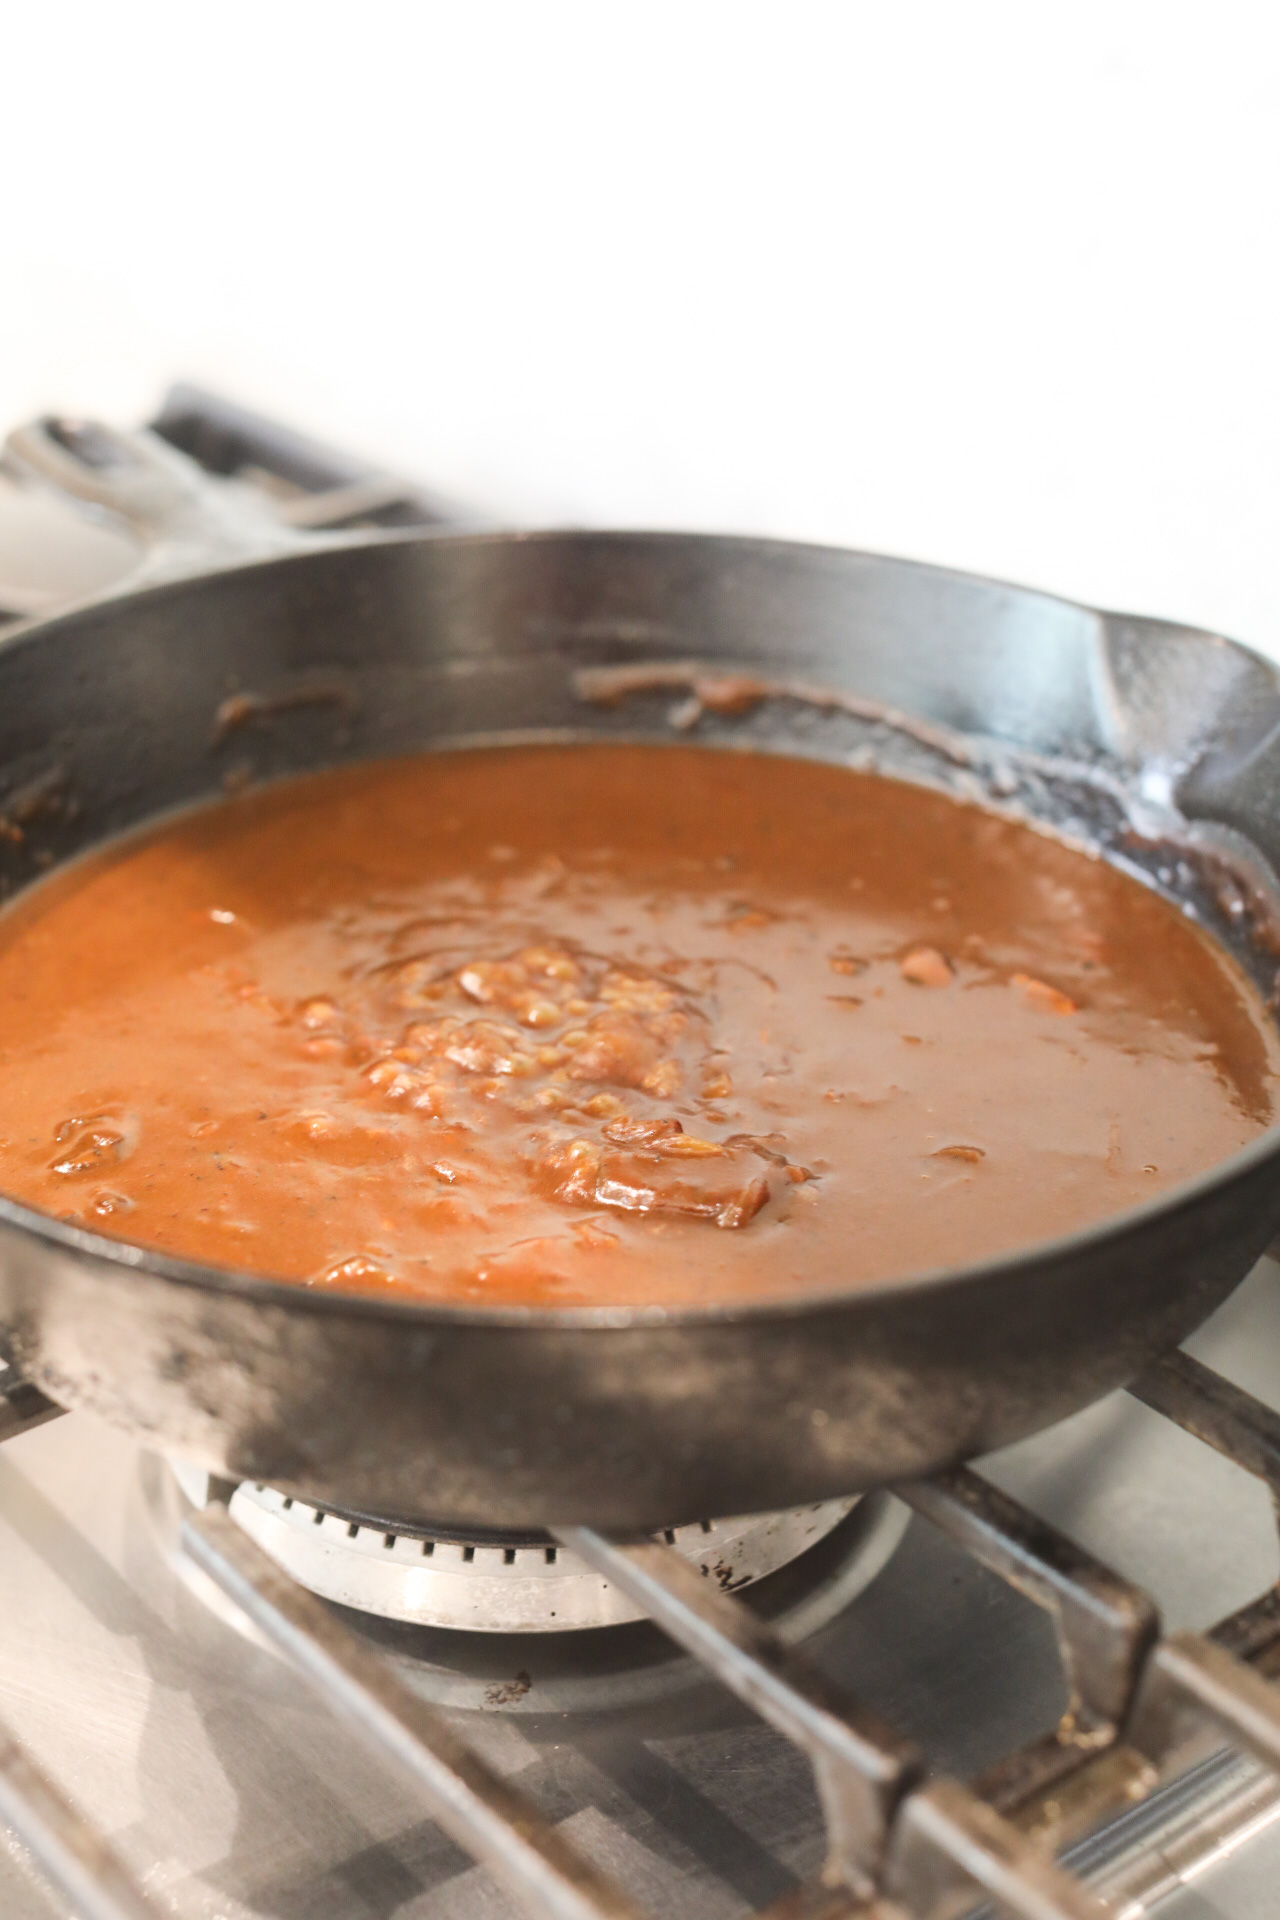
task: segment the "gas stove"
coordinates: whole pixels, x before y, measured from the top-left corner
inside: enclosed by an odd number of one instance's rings
[[[1280,1609],[1273,1491],[1280,1482],[1280,1269],[1267,1259],[1205,1329],[1140,1382],[1042,1435],[935,1482],[783,1514],[706,1519],[647,1542],[615,1542],[581,1529],[503,1536],[433,1524],[429,1516],[327,1511],[263,1486],[214,1483],[12,1383],[0,1413],[0,1811],[0,1914],[22,1920],[62,1908],[101,1920],[169,1913],[218,1920],[445,1920],[446,1916],[824,1916],[942,1919],[981,1907],[1058,1920],[1104,1911],[1131,1920],[1253,1920],[1280,1907]],[[428,524],[454,514],[429,494],[189,389],[175,391],[155,425],[213,472],[264,491],[295,525]],[[129,543],[0,481],[0,628],[127,572]]]

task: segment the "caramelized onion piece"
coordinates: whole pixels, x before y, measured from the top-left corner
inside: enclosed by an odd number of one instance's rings
[[[1011,978],[1011,984],[1020,989],[1029,1005],[1038,1011],[1049,1013],[1058,1016],[1070,1016],[1078,1011],[1077,1003],[1066,994],[1048,983],[1022,972],[1015,972]]]
[[[929,988],[939,988],[949,986],[953,977],[953,969],[944,955],[935,948],[923,947],[909,952],[899,963],[901,975],[911,984]]]
[[[659,1136],[649,1147],[627,1152],[609,1151],[581,1138],[550,1147],[536,1164],[535,1182],[546,1197],[570,1204],[602,1206],[633,1214],[667,1214],[708,1220],[723,1228],[747,1226],[771,1197],[770,1179],[742,1166],[739,1154],[721,1146],[675,1170],[669,1159],[672,1144],[685,1137],[677,1133]]]

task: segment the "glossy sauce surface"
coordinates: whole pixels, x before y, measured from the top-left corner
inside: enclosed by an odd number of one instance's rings
[[[1209,940],[1171,906],[1127,876],[1040,833],[928,791],[822,764],[686,747],[580,746],[452,752],[319,774],[201,810],[111,848],[31,891],[0,916],[0,1190],[48,1212],[190,1259],[342,1290],[397,1292],[439,1302],[552,1305],[708,1303],[846,1287],[1003,1253],[1128,1207],[1215,1163],[1272,1122],[1280,1054],[1261,1002]]]

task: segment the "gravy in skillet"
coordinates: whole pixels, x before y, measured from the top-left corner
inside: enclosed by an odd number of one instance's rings
[[[926,790],[821,764],[695,748],[598,745],[449,752],[311,776],[198,811],[114,846],[26,894],[0,918],[0,1190],[47,1213],[177,1256],[322,1287],[457,1303],[681,1305],[783,1296],[876,1281],[999,1254],[1117,1212],[1215,1164],[1273,1121],[1280,1049],[1256,994],[1196,926],[1135,880],[1042,834]]]

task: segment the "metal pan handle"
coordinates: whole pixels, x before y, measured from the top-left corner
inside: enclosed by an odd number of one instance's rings
[[[4,465],[21,480],[38,482],[93,514],[106,514],[124,523],[140,542],[139,566],[97,598],[112,597],[144,585],[253,560],[368,539],[370,534],[303,533],[284,524],[264,499],[233,481],[211,481],[194,462],[148,430],[121,431],[94,421],[46,417],[12,430],[4,444]]]

